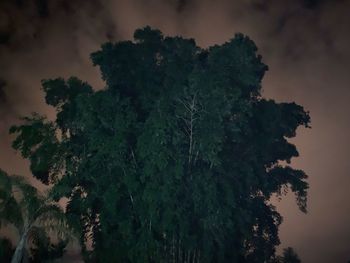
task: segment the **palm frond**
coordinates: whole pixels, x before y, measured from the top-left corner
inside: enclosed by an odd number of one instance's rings
[[[39,193],[39,192],[34,186],[30,185],[24,177],[16,175],[5,175],[8,179],[9,185],[10,190],[8,190],[10,195],[15,199],[18,205],[18,209],[22,214],[22,218],[28,223],[34,220],[33,216],[35,213],[41,206],[45,201],[45,197]]]
[[[44,228],[37,226],[32,226],[28,233],[27,240],[28,243],[34,245],[38,244],[40,242],[46,242],[48,241],[48,237],[44,229]]]
[[[14,225],[21,231],[23,227],[23,219],[20,207],[14,197],[11,197],[6,200],[2,201],[1,206],[0,204],[0,227],[2,226],[1,225],[12,224]]]
[[[58,238],[65,239],[69,238],[69,239],[73,237],[73,232],[62,209],[59,205],[53,203],[49,203],[42,206],[37,212],[35,216],[36,217],[35,224],[42,226],[47,232],[57,235]]]
[[[21,212],[21,208],[16,199],[13,190],[13,184],[12,177],[7,174],[7,173],[0,169],[0,227],[5,224],[5,225],[9,223],[14,225],[21,231],[23,227],[23,217]]]

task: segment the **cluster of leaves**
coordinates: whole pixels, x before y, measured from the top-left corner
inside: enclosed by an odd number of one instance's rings
[[[302,107],[294,103],[278,103],[261,97],[261,82],[267,67],[262,61],[252,40],[239,33],[229,42],[206,49],[197,48],[194,40],[177,37],[164,37],[161,32],[147,27],[135,31],[134,40],[106,44],[91,56],[93,64],[100,67],[107,88],[97,91],[77,78],[44,80],[42,84],[47,104],[57,108],[57,117],[54,122],[37,115],[25,119],[25,124],[11,128],[18,135],[12,146],[29,159],[34,176],[46,184],[54,183],[53,192],[56,199],[68,197],[67,215],[80,231],[82,248],[86,261],[104,262],[266,262],[274,257],[275,247],[279,244],[278,227],[282,218],[269,201],[272,195],[281,194],[289,187],[295,194],[300,209],[306,212],[306,176],[304,172],[279,164],[299,155],[296,148],[287,139],[293,137],[298,126],[308,127],[309,117]],[[93,250],[88,252],[86,245],[88,240],[92,240]]]

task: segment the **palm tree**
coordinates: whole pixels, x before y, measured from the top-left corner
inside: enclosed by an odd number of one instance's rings
[[[20,238],[11,261],[11,263],[19,263],[26,258],[27,244],[37,244],[39,239],[45,237],[49,234],[54,235],[60,240],[68,240],[71,232],[69,229],[64,213],[59,205],[46,196],[39,193],[39,191],[33,186],[27,183],[27,182],[23,177],[19,176],[9,175],[0,169],[0,227],[5,224],[12,224],[17,228]]]

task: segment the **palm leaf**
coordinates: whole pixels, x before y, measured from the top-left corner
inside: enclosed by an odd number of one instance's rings
[[[12,178],[5,173],[4,171],[0,170],[0,226],[8,223],[13,224],[21,231],[23,227],[23,219],[20,206],[17,201],[14,194],[12,182]]]
[[[48,203],[40,207],[37,212],[35,216],[35,224],[39,225],[43,227],[47,233],[51,233],[57,235],[58,238],[63,239],[69,239],[73,237],[73,232],[71,227],[68,223],[66,216],[63,211],[61,207],[56,204],[52,203]]]
[[[19,206],[15,199],[15,198],[12,197],[5,201],[3,205],[0,209],[0,225],[9,223],[14,225],[21,231],[23,227],[23,220],[21,211]]]

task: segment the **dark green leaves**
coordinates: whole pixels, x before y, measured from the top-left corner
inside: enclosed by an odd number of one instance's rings
[[[54,123],[45,120],[45,118],[33,113],[32,117],[22,118],[25,122],[24,124],[17,126],[12,126],[9,132],[18,134],[17,138],[12,143],[13,148],[21,152],[23,157],[30,159],[30,169],[35,177],[45,184],[49,184],[50,181],[55,180],[55,177],[61,167],[60,164],[61,164],[58,145],[58,140],[56,136],[56,128]]]
[[[297,148],[287,140],[294,137],[299,126],[308,127],[310,119],[302,107],[294,103],[279,103],[261,98],[261,81],[267,69],[253,41],[239,33],[229,42],[204,50],[198,47],[193,39],[178,37],[164,37],[160,31],[147,28],[135,30],[134,40],[103,44],[101,49],[91,55],[94,65],[99,66],[107,87],[103,90],[94,92],[89,85],[75,78],[66,81],[59,79],[42,81],[46,96],[46,102],[57,109],[57,119],[52,123],[39,116],[28,117],[24,125],[12,128],[11,132],[19,134],[13,145],[30,161],[33,174],[46,183],[55,182],[52,193],[55,198],[68,197],[67,215],[81,233],[81,243],[86,260],[102,262],[266,262],[274,257],[276,247],[279,243],[278,228],[282,218],[269,203],[270,197],[288,187],[295,193],[300,210],[306,211],[306,191],[308,186],[304,172],[281,164],[298,156]],[[93,250],[90,254],[85,250],[88,239],[92,240]]]
[[[55,107],[59,108],[68,102],[72,102],[77,96],[86,93],[92,93],[92,88],[86,83],[84,83],[76,78],[72,77],[66,82],[61,78],[54,79],[50,80],[42,80],[42,86],[44,91],[46,95],[45,98],[47,104]]]

